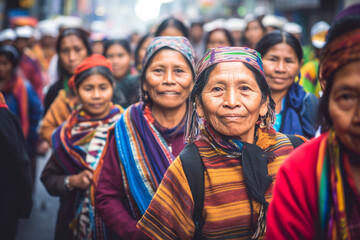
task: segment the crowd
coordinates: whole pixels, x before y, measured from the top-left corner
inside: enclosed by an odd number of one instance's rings
[[[29,218],[32,206],[32,194],[36,168],[36,157],[49,151],[51,155],[41,173],[41,181],[50,195],[60,197],[54,239],[309,239],[357,239],[360,234],[360,5],[355,4],[339,12],[331,23],[317,22],[311,27],[311,46],[301,46],[302,26],[275,15],[258,16],[250,14],[243,19],[216,20],[206,23],[195,21],[188,27],[178,19],[170,17],[142,36],[127,38],[112,38],[86,30],[75,21],[68,22],[40,21],[36,26],[24,25],[2,30],[0,36],[0,132],[1,163],[0,178],[3,188],[0,204],[0,231],[5,239],[15,239],[19,218]]]

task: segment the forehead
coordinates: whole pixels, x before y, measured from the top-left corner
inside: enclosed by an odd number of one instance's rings
[[[152,64],[165,63],[170,63],[175,62],[178,64],[185,64],[187,63],[185,57],[180,53],[179,52],[172,49],[166,48],[165,48],[158,50],[152,57],[152,59],[149,65],[150,67]]]
[[[218,63],[215,67],[211,72],[209,76],[208,83],[213,82],[233,79],[246,80],[251,82],[252,81],[256,82],[254,73],[249,69],[241,62],[221,62],[223,63]]]
[[[80,45],[78,44],[84,45],[84,44],[80,38],[76,35],[72,34],[72,35],[65,36],[62,40],[60,46],[63,47],[73,45]]]
[[[289,44],[285,43],[279,43],[271,47],[268,51],[264,56],[265,57],[270,55],[274,56],[287,57],[296,58],[297,60],[297,56],[295,51]]]
[[[110,84],[110,82],[106,77],[101,74],[97,73],[95,73],[89,76],[85,79],[84,79],[80,85],[100,85],[105,83],[106,84]]]
[[[339,69],[335,74],[334,77],[333,90],[338,90],[345,87],[345,88],[360,92],[360,61],[356,61],[347,64]]]

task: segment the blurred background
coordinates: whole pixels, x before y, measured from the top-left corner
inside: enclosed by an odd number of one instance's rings
[[[330,24],[337,12],[350,5],[360,2],[360,0],[0,0],[0,22],[1,30],[9,28],[15,29],[20,26],[30,26],[39,32],[35,31],[34,36],[26,35],[21,38],[33,38],[37,41],[43,36],[50,36],[54,39],[56,38],[60,27],[82,27],[89,31],[91,41],[95,42],[115,38],[126,38],[131,41],[132,47],[136,45],[140,38],[148,32],[153,32],[164,19],[172,16],[184,22],[189,28],[194,23],[199,22],[204,23],[203,30],[207,32],[219,27],[224,27],[233,32],[243,33],[247,21],[251,19],[250,15],[260,18],[265,27],[281,28],[298,36],[303,46],[311,44],[311,30],[314,24],[320,21],[324,21]],[[40,182],[39,177],[42,170],[51,153],[47,152],[46,154],[38,155],[36,161],[35,189],[33,194],[34,204],[30,218],[26,220],[21,220],[18,231],[17,240],[39,240],[53,239],[57,211],[59,204],[57,197],[51,197]],[[1,40],[13,39],[5,31]],[[313,31],[314,37],[324,29]],[[192,34],[192,44],[196,38]],[[289,23],[285,28],[285,23]]]
[[[291,22],[299,23],[303,28],[302,40],[306,44],[311,26],[320,19],[330,23],[334,15],[340,9],[359,1],[357,0],[252,0],[0,0],[0,23],[2,29],[19,24],[24,17],[29,17],[28,22],[33,18],[34,25],[38,21],[45,19],[55,19],[62,15],[79,17],[82,22],[82,26],[92,31],[97,31],[106,34],[108,33],[126,35],[136,32],[141,34],[145,32],[165,18],[171,15],[189,24],[191,22],[200,18],[205,22],[220,18],[244,17],[249,13],[260,15],[272,14],[286,17]]]

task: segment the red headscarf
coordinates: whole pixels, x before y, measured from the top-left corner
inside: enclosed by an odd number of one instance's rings
[[[75,78],[81,73],[91,68],[100,66],[107,67],[111,72],[112,70],[112,66],[110,62],[103,56],[99,54],[92,54],[92,55],[88,57],[77,66],[72,77],[69,79],[68,84],[70,87],[74,89],[75,87]]]

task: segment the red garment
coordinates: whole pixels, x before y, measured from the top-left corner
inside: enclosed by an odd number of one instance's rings
[[[316,182],[316,167],[318,158],[320,142],[328,134],[323,134],[319,137],[314,139],[296,149],[284,162],[278,173],[273,198],[268,211],[267,218],[267,226],[266,239],[286,240],[290,239],[294,240],[299,239],[319,239],[320,234],[318,200],[318,188]],[[349,209],[348,218],[349,228],[352,239],[357,239],[360,235],[360,197],[359,193],[355,193],[356,190],[353,186],[349,192],[349,197],[351,209]]]
[[[77,76],[78,75],[86,70],[90,69],[90,68],[102,66],[102,67],[106,67],[110,69],[111,72],[112,70],[112,66],[109,60],[108,60],[103,56],[99,54],[92,54],[92,55],[88,57],[79,64],[76,68],[71,78],[69,79],[68,84],[71,88],[75,88],[75,79]]]
[[[21,70],[22,75],[30,82],[41,101],[43,101],[43,82],[41,69],[40,65],[38,61],[32,58],[25,53],[24,53],[21,58],[19,65],[19,67]]]
[[[8,107],[5,101],[3,94],[0,92],[0,108],[7,108],[8,110]]]

